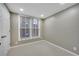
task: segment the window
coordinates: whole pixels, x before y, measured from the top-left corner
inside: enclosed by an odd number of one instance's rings
[[[20,20],[20,34],[21,38],[30,37],[30,21],[28,17],[27,18],[25,17],[21,17]]]
[[[39,21],[36,19],[32,19],[32,36],[38,36],[39,29],[38,25],[39,27],[38,23],[39,25]]]
[[[26,17],[20,16],[20,37],[22,41],[22,38],[26,40],[26,39],[31,38],[29,39],[33,38],[37,38],[40,37],[40,20],[36,18]]]

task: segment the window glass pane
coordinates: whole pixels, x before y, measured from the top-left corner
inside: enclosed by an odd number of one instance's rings
[[[39,20],[34,18],[33,20],[32,18],[32,34],[33,38],[34,36],[38,36],[39,30],[38,32],[39,26]]]
[[[29,28],[30,26],[30,18],[26,17],[21,17],[20,25],[21,23],[20,27],[21,25],[21,28]]]
[[[20,31],[22,32],[20,32],[21,34],[22,39],[24,37],[29,37],[30,36],[30,32],[29,29],[21,29]]]
[[[32,36],[38,36],[38,31],[40,30],[36,29],[32,29]]]
[[[32,22],[32,28],[38,28],[38,19],[33,19]]]
[[[25,17],[21,17],[20,24],[20,28],[25,28]]]
[[[32,29],[32,36],[35,36],[35,29]]]
[[[35,29],[35,35],[38,36],[38,34],[39,30],[37,29]]]
[[[22,38],[25,37],[30,37],[30,18],[28,17],[21,17],[20,26],[20,34]]]

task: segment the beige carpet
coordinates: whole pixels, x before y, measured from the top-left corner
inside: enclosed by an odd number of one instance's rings
[[[50,44],[46,41],[44,40],[39,40],[41,41],[37,41],[30,43],[25,44],[18,46],[17,46],[10,48],[9,53],[8,51],[8,56],[74,56],[72,54],[68,53],[68,52],[58,48]]]

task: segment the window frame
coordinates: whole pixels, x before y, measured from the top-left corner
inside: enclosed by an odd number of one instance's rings
[[[40,24],[40,19],[39,18],[31,17],[32,20],[30,20],[30,36],[28,37],[21,38],[20,33],[20,23],[21,17],[28,17],[26,16],[22,16],[18,15],[18,41],[28,40],[33,39],[40,38],[40,34],[41,30],[40,27],[41,29]],[[34,18],[38,20],[39,20],[38,25],[38,36],[34,36],[33,38],[32,33],[32,21]]]

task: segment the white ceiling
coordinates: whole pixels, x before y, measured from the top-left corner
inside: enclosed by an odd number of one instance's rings
[[[40,17],[41,13],[42,14],[45,16],[43,17],[47,17],[56,13],[69,7],[75,4],[73,3],[67,3],[63,4],[57,3],[8,3],[6,4],[11,12],[13,12],[21,14],[33,16],[38,17]],[[23,12],[18,9],[23,8],[25,10]]]

